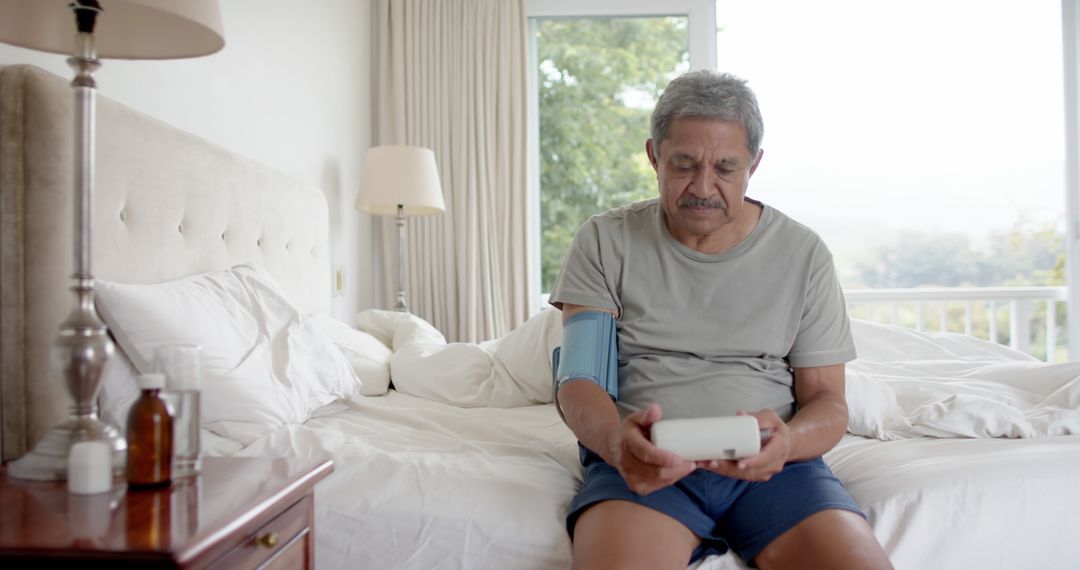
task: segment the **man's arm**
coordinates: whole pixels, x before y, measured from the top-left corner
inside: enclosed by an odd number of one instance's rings
[[[845,364],[831,366],[794,369],[794,379],[795,397],[799,406],[798,413],[787,423],[792,435],[792,443],[788,461],[797,461],[815,458],[823,455],[834,447],[846,431],[848,423],[848,410],[845,397]]]
[[[567,424],[583,445],[596,453],[610,465],[614,466],[636,493],[645,494],[673,483],[691,472],[695,466],[672,453],[658,449],[648,439],[648,428],[661,417],[660,407],[654,404],[643,410],[635,412],[620,420],[618,412],[607,391],[593,382],[586,380],[573,380],[561,385],[556,395]],[[587,311],[607,312],[615,316],[615,311],[568,304],[563,304],[562,309],[564,322],[577,313]]]
[[[730,477],[751,480],[767,480],[780,471],[786,462],[805,460],[819,457],[831,449],[840,439],[846,430],[848,421],[848,412],[845,399],[844,364],[830,366],[794,369],[794,381],[795,397],[799,407],[797,412],[786,425],[773,410],[763,410],[752,414],[757,418],[761,429],[771,431],[772,435],[757,455],[737,461],[702,461],[698,465]]]

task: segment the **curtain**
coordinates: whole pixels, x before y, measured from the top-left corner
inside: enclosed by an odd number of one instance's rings
[[[526,112],[525,25],[522,0],[377,0],[378,68],[376,103],[376,135],[378,144],[409,144],[433,149],[438,165],[447,210],[441,215],[407,218],[405,288],[410,311],[433,324],[451,341],[476,342],[501,336],[525,320],[529,313],[526,219]],[[396,230],[391,217],[381,219],[385,301],[389,303],[396,290]]]

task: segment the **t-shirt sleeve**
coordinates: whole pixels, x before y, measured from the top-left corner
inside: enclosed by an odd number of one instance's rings
[[[549,303],[561,309],[564,303],[620,311],[620,307],[607,279],[604,262],[602,258],[599,228],[595,220],[590,219],[577,230],[566,255],[549,297]]]
[[[827,251],[818,254],[809,279],[806,301],[796,337],[788,357],[791,366],[798,368],[827,366],[844,363],[856,359],[856,352],[844,298],[831,256]]]

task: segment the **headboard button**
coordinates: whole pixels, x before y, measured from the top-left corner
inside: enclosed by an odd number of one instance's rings
[[[180,223],[178,226],[178,231],[179,233],[183,233],[184,231],[184,227],[183,223]]]
[[[122,209],[119,213],[119,218],[121,222],[126,221],[126,209]]]

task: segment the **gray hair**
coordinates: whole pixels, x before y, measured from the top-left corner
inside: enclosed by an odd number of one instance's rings
[[[686,73],[671,81],[665,89],[655,107],[651,117],[651,137],[658,156],[660,143],[667,138],[671,124],[675,119],[683,117],[710,118],[734,122],[742,125],[746,131],[747,147],[753,160],[757,158],[764,132],[763,123],[756,98],[746,81],[730,74],[703,69]]]

